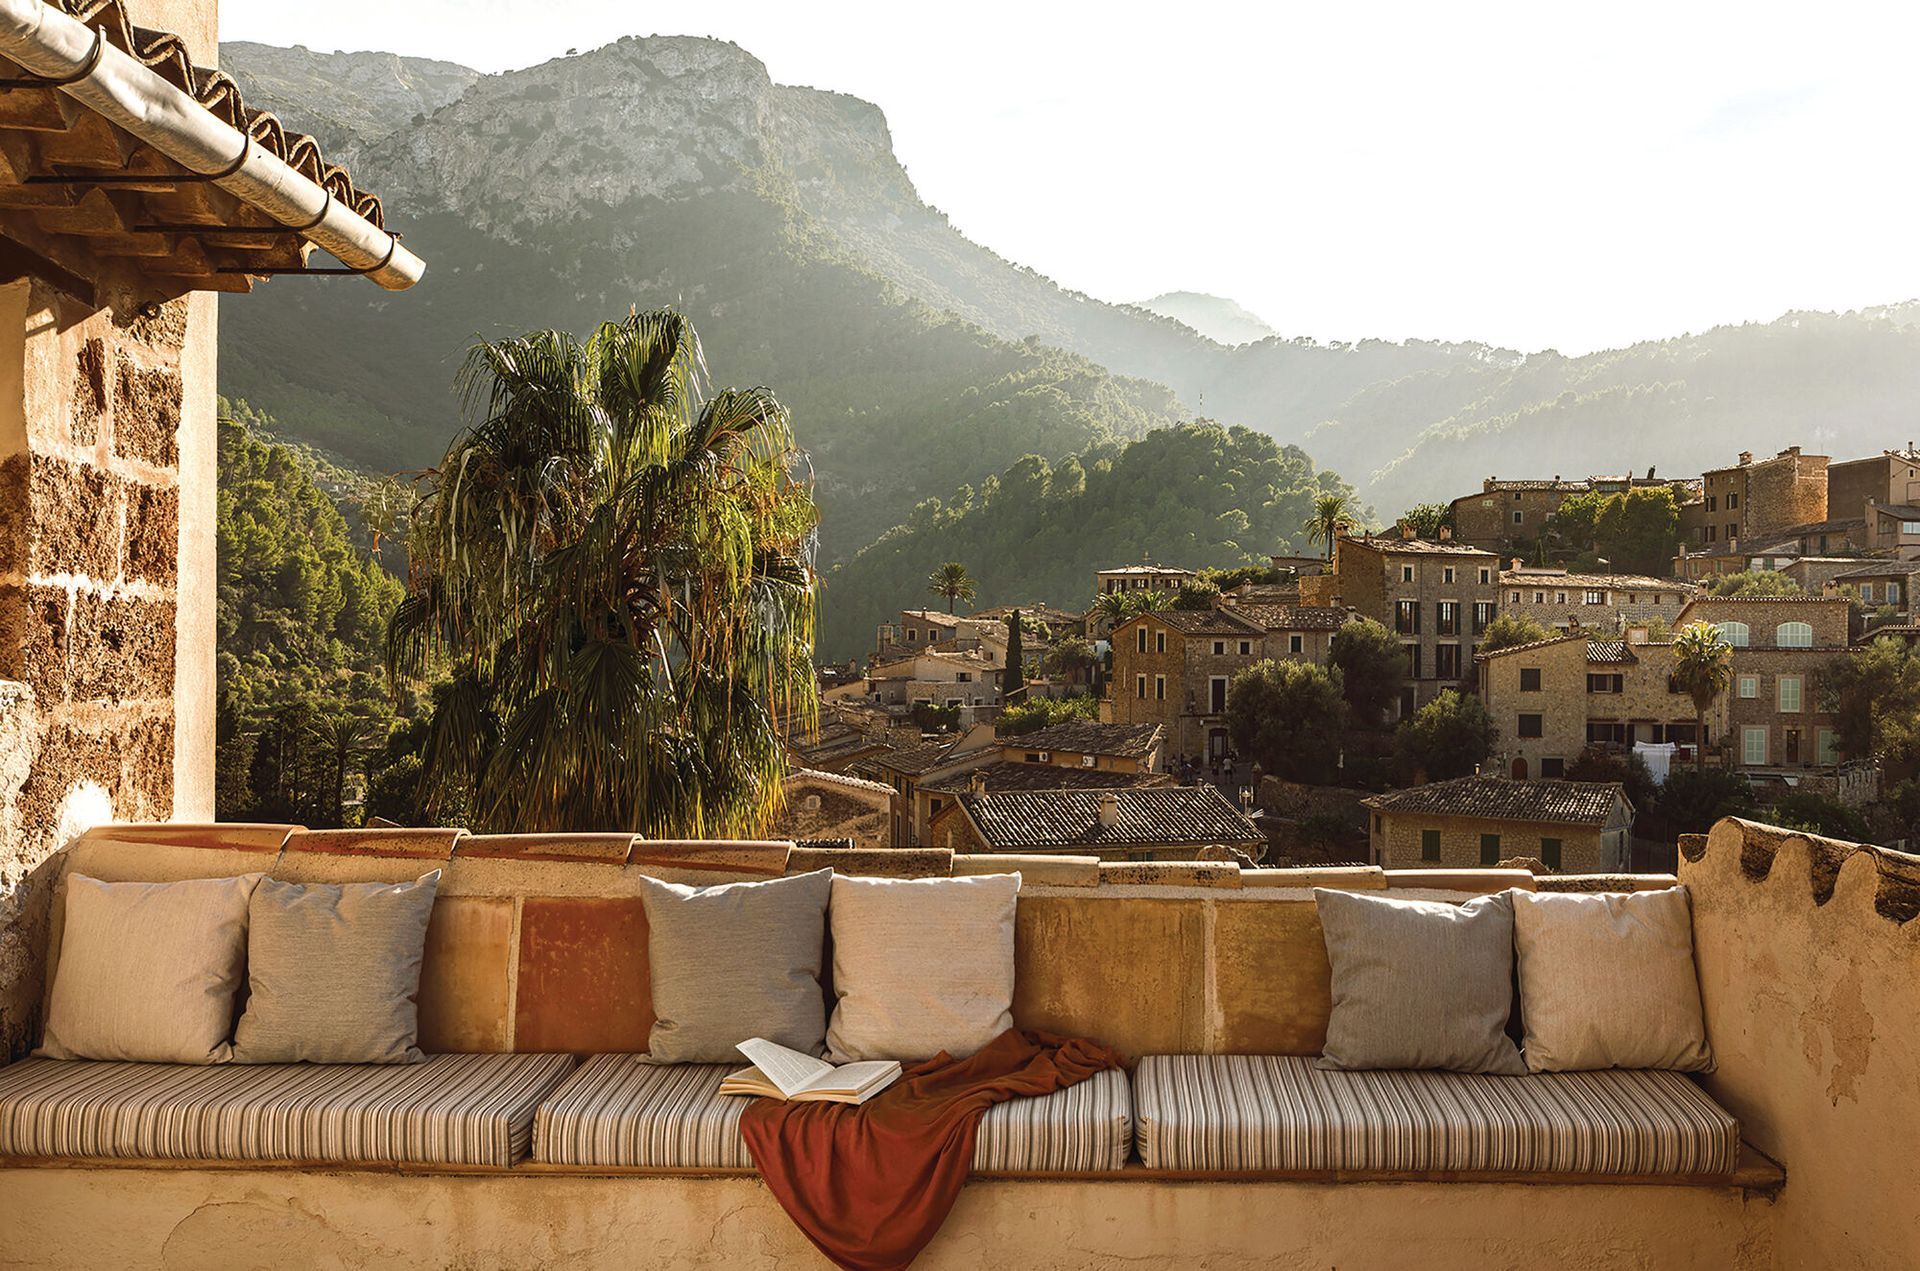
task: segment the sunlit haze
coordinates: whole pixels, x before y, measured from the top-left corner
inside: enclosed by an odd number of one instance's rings
[[[1844,309],[1920,296],[1911,210],[1920,202],[1920,172],[1909,161],[1917,118],[1907,62],[1920,28],[1917,7],[1695,6],[1180,5],[793,6],[720,0],[693,8],[508,0],[337,1],[324,6],[229,0],[221,10],[223,39],[388,50],[502,71],[637,33],[715,35],[760,56],[776,80],[847,92],[880,104],[919,191],[972,238],[1073,288],[1116,302],[1187,289],[1233,297],[1287,336],[1468,338],[1576,352],[1808,308]]]

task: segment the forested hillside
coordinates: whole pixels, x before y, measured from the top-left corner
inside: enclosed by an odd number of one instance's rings
[[[975,607],[1039,602],[1079,611],[1091,604],[1096,570],[1145,558],[1192,568],[1265,562],[1269,554],[1308,549],[1306,526],[1317,494],[1351,491],[1334,473],[1317,470],[1305,453],[1252,430],[1204,422],[1160,430],[1130,444],[1097,447],[1079,458],[1057,463],[1029,455],[977,486],[919,504],[907,521],[827,576],[823,644],[830,657],[847,658],[872,646],[872,622],[903,606],[926,603],[926,576],[944,560],[963,562],[979,583]]]

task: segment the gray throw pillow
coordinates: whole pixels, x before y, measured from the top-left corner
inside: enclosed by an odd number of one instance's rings
[[[1478,897],[1460,904],[1409,900],[1315,888],[1314,895],[1332,971],[1332,1008],[1321,1066],[1342,1069],[1435,1069],[1513,1075],[1528,1071],[1518,1049],[1505,1032],[1513,1004],[1514,946],[1512,901],[1506,893]]]
[[[419,1063],[417,998],[427,929],[441,873],[438,869],[409,884],[292,884],[266,878],[254,891],[250,906],[248,945],[249,1000],[235,1030],[233,1058],[238,1063]]]
[[[641,877],[642,897],[649,926],[649,961],[654,1022],[649,1041],[649,1057],[661,1063],[738,1062],[737,1043],[756,1036],[813,1055],[822,1051],[826,1027],[824,993],[820,980],[832,870],[823,869],[793,877],[699,888]]]

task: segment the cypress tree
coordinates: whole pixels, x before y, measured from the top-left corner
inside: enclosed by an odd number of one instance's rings
[[[1003,705],[1011,705],[1024,698],[1024,659],[1020,612],[1016,609],[1010,615],[1006,666],[1003,679]]]

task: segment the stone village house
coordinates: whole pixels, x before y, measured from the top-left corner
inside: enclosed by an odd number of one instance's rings
[[[1841,760],[1835,748],[1834,716],[1819,707],[1819,680],[1826,667],[1849,650],[1850,604],[1844,597],[1698,597],[1683,610],[1677,626],[1703,621],[1718,626],[1732,648],[1733,681],[1725,697],[1728,705],[1727,732],[1730,764],[1746,771],[1793,774],[1812,768],[1834,768]]]
[[[1633,810],[1620,783],[1552,780],[1516,781],[1498,777],[1470,776],[1368,797],[1371,863],[1387,869],[1465,869],[1495,865],[1504,860],[1533,859],[1556,873],[1620,873],[1628,871]]]
[[[106,819],[208,821],[213,814],[215,718],[216,293],[246,293],[259,278],[322,266],[316,246],[381,287],[400,291],[419,279],[425,265],[384,228],[382,204],[305,138],[243,102],[233,81],[218,72],[213,0],[113,0],[82,6],[35,5],[30,26],[12,20],[0,37],[11,87],[0,95],[0,711],[0,924],[18,937],[45,924],[50,890],[39,883],[41,863],[76,832]],[[0,1048],[12,1051],[29,1035],[39,997],[0,942]],[[366,286],[348,279],[291,285]]]

